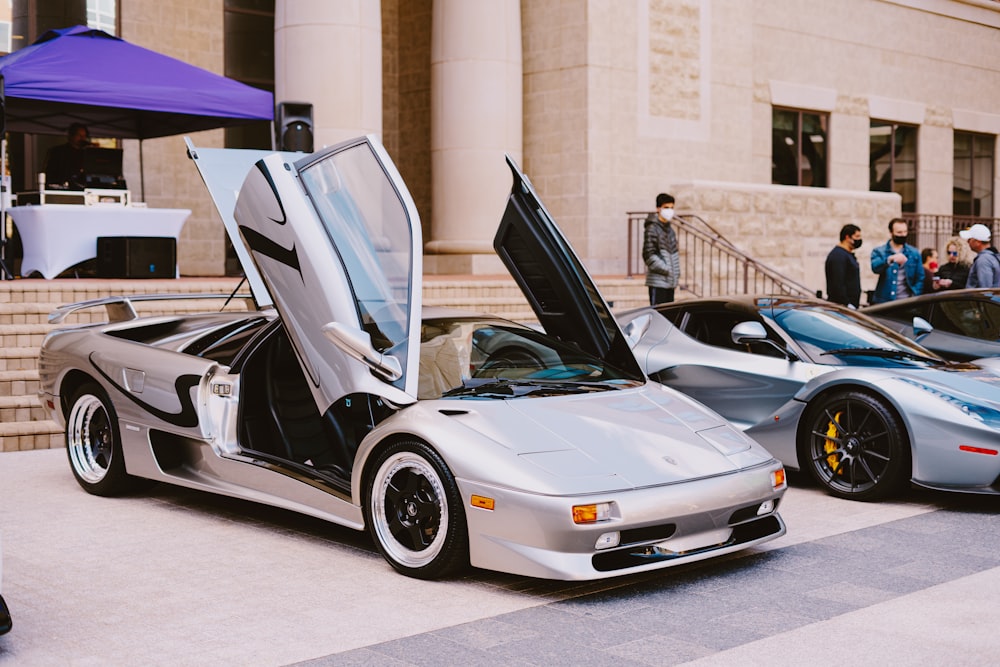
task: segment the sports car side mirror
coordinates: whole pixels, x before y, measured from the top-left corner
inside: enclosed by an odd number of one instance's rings
[[[731,331],[731,338],[734,343],[738,345],[745,345],[756,342],[768,345],[779,351],[781,355],[792,361],[798,361],[799,357],[794,353],[769,338],[763,325],[755,321],[746,321],[735,325]]]
[[[747,344],[753,342],[768,340],[766,331],[763,326],[759,322],[751,321],[742,322],[733,327],[731,334],[732,341],[737,344]]]
[[[650,314],[644,314],[628,322],[623,329],[627,342],[630,348],[634,349],[643,335],[648,329],[650,325],[652,317]]]
[[[372,344],[370,335],[366,332],[346,326],[337,322],[330,322],[322,327],[323,335],[345,353],[365,363],[379,376],[389,381],[394,381],[402,377],[402,368],[399,360],[392,356],[384,354],[376,350]]]
[[[918,339],[930,333],[934,330],[933,326],[925,319],[918,316],[913,318],[912,325],[914,338]]]

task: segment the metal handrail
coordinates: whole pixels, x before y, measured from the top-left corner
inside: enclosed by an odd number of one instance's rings
[[[997,245],[1000,238],[1000,218],[994,218],[971,216],[903,213],[902,217],[908,221],[910,228],[909,240],[918,248],[930,247],[942,252],[948,240],[958,235],[959,231],[969,228],[974,224],[983,224],[992,230],[993,245]]]
[[[678,238],[681,260],[681,283],[678,287],[700,297],[739,294],[780,294],[814,296],[815,291],[782,275],[777,271],[754,260],[727,239],[702,217],[692,214],[677,214],[672,223]],[[643,225],[650,212],[627,212],[628,224],[627,277],[645,274],[645,265],[642,259]]]

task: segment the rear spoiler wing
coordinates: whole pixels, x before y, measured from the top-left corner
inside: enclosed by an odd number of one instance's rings
[[[69,304],[61,305],[49,314],[48,319],[49,324],[61,324],[70,315],[78,311],[101,306],[105,307],[109,323],[115,323],[133,320],[139,317],[133,303],[149,301],[192,300],[227,299],[219,311],[224,309],[231,299],[241,299],[247,301],[249,312],[257,309],[251,294],[204,293],[184,293],[182,294],[169,294],[121,295],[102,298]]]

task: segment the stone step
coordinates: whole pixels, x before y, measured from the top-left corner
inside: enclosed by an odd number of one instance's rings
[[[55,421],[48,420],[30,421],[6,422],[0,423],[0,452],[20,451],[38,449],[59,448],[65,446],[64,433]]]
[[[0,303],[48,303],[63,304],[89,300],[115,294],[209,293],[231,293],[239,283],[239,278],[182,278],[178,279],[113,280],[91,279],[37,280],[32,279],[0,281]]]
[[[0,396],[0,424],[33,421],[44,421],[50,418],[48,412],[42,408],[36,396],[22,395],[15,396]]]
[[[36,396],[39,387],[38,372],[34,369],[26,369],[24,370],[0,371],[0,397]]]
[[[39,349],[36,347],[11,347],[7,348],[0,348],[0,371],[30,370],[37,369],[37,365]]]

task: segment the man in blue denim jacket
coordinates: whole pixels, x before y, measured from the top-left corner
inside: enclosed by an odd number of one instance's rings
[[[888,242],[873,249],[871,256],[871,270],[879,276],[873,299],[873,303],[880,303],[921,294],[924,280],[924,271],[919,250],[906,243],[908,232],[908,224],[903,218],[894,218],[888,225],[891,237]]]

